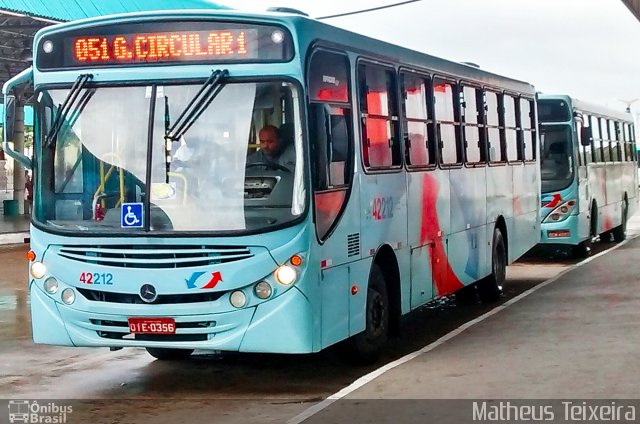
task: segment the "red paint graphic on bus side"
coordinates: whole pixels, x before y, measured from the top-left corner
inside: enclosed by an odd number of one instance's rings
[[[603,230],[606,231],[611,230],[613,227],[613,223],[611,217],[607,214],[606,216],[605,214],[603,225]]]
[[[521,214],[522,214],[522,205],[521,196],[514,196],[513,203],[513,207],[514,215],[517,216]]]
[[[425,175],[423,181],[422,208],[422,217],[420,239],[422,246],[428,241],[432,239],[434,244],[432,264],[441,268],[438,270],[434,269],[432,273],[437,295],[446,295],[454,292],[464,286],[455,274],[448,260],[442,238],[437,235],[441,230],[437,213],[437,207],[438,183],[435,178]]]

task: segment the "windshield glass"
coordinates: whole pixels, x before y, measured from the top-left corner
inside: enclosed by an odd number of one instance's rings
[[[62,124],[55,139],[42,143],[34,212],[36,221],[57,229],[93,232],[199,231],[210,232],[239,231],[260,231],[289,222],[304,213],[305,200],[300,133],[299,100],[296,87],[286,82],[219,84],[217,95],[202,102],[193,102],[203,84],[84,88]],[[38,97],[42,140],[49,132],[58,110],[69,93],[69,89],[42,91]],[[188,123],[179,131],[169,131],[179,119]],[[151,147],[149,143],[149,113],[153,113]]]
[[[573,180],[573,153],[571,133],[569,125],[541,125],[541,168],[542,192],[545,193],[561,190],[569,186]]]

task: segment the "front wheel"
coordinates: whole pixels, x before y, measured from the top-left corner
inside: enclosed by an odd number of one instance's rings
[[[365,314],[366,322],[364,331],[352,337],[347,343],[347,352],[351,360],[364,364],[373,362],[378,359],[380,353],[388,338],[390,310],[386,284],[384,276],[378,265],[374,263],[372,266],[369,277]]]
[[[160,348],[154,348],[148,347],[146,349],[149,354],[155,358],[159,360],[166,360],[170,361],[177,360],[182,360],[186,359],[190,357],[194,350],[192,349],[182,349]]]
[[[492,273],[488,276],[484,278],[477,283],[478,294],[482,302],[493,302],[497,301],[502,293],[504,283],[506,279],[507,251],[502,233],[499,228],[495,228],[493,236],[492,253]]]

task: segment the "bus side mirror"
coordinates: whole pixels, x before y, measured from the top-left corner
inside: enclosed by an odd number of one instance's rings
[[[16,102],[15,96],[11,95],[7,95],[5,98],[5,102],[4,129],[4,140],[9,141],[13,141],[15,134],[15,112]]]
[[[591,128],[589,127],[581,127],[581,145],[584,146],[590,146],[592,142],[592,135]]]

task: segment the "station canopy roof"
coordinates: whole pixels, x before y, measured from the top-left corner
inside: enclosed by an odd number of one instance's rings
[[[640,21],[640,0],[622,0],[624,4],[628,7],[638,20]]]
[[[56,23],[92,17],[118,13],[154,10],[189,9],[229,9],[228,7],[206,0],[0,0],[0,87],[10,78],[14,76],[30,65],[32,60],[32,48],[34,35],[41,28]]]

